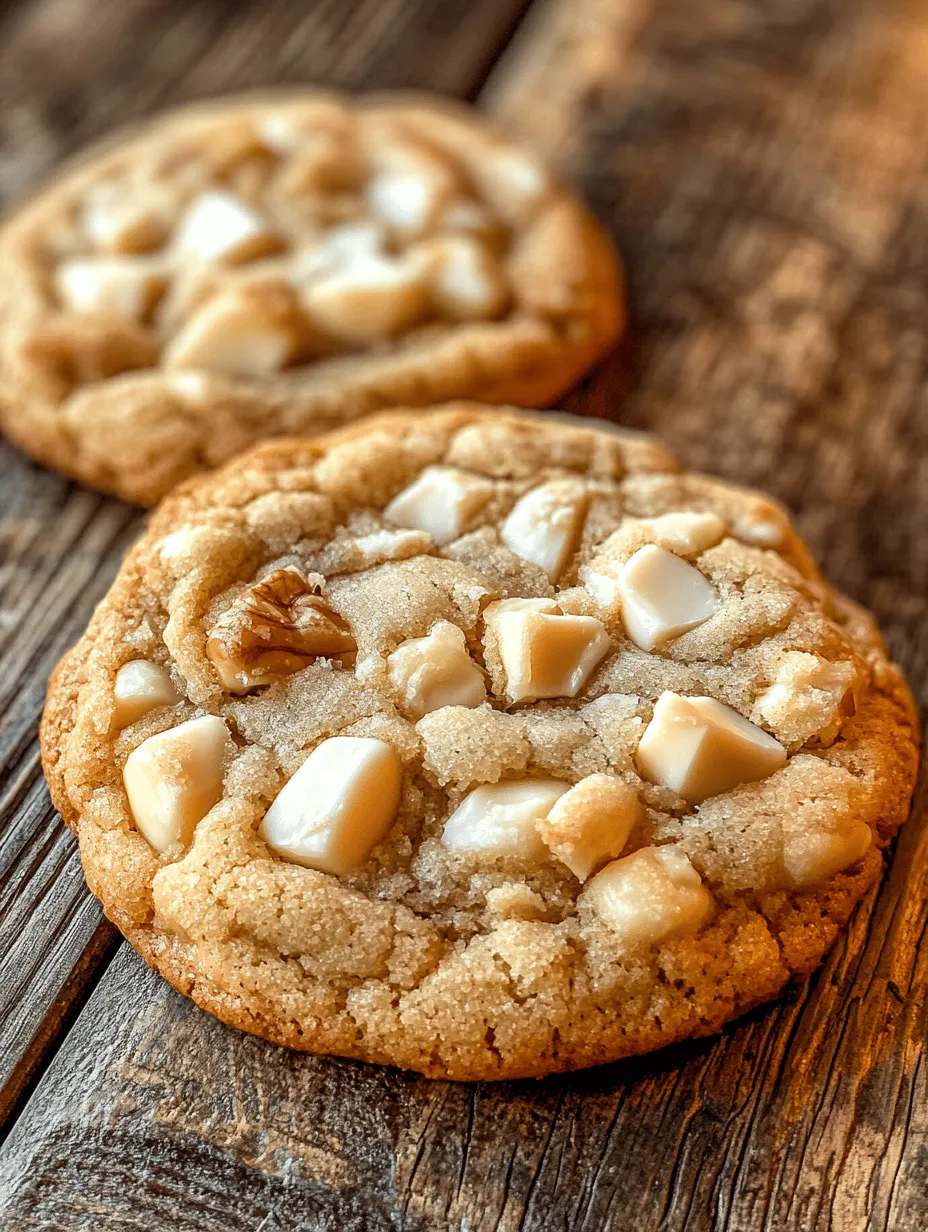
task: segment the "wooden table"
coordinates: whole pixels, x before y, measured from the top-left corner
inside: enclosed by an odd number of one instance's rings
[[[184,0],[6,0],[0,7],[0,193],[16,198],[78,143],[174,100],[274,82],[326,81],[349,87],[424,87],[475,100],[560,168],[614,233],[627,258],[634,323],[624,348],[568,401],[568,408],[656,430],[689,465],[769,488],[789,504],[833,579],[874,610],[922,701],[928,679],[928,7],[907,0]],[[859,909],[847,937],[808,984],[713,1039],[572,1077],[492,1086],[449,1085],[359,1064],[294,1055],[222,1027],[164,985],[116,938],[83,886],[74,842],[50,808],[34,735],[48,670],[80,631],[142,523],[137,511],[67,483],[4,447],[0,457],[0,1118],[0,1226],[12,1230],[223,1232],[573,1230],[913,1230],[928,1227],[928,1074],[923,1066],[927,860],[920,807],[901,838],[885,885]]]

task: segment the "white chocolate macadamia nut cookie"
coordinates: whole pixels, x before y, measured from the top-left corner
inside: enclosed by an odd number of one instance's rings
[[[246,447],[272,437],[317,434],[392,405],[425,406],[451,398],[483,398],[542,408],[555,400],[613,345],[624,328],[624,299],[617,255],[585,207],[526,151],[516,148],[473,110],[435,97],[354,98],[316,90],[188,106],[161,117],[63,173],[0,228],[0,428],[29,454],[66,474],[132,501],[152,505],[179,480],[217,466]],[[566,506],[537,550],[552,579],[571,547],[579,512]],[[541,493],[514,515],[514,534],[536,517]],[[398,510],[400,526],[416,516],[416,495]]]
[[[824,583],[783,510],[763,496],[684,471],[650,439],[487,406],[458,405],[380,415],[322,438],[271,442],[180,488],[154,515],[84,637],[54,673],[42,727],[43,762],[56,805],[77,832],[87,877],[127,939],[169,980],[222,1020],[292,1047],[389,1063],[456,1080],[530,1076],[604,1062],[713,1030],[816,966],[882,868],[882,853],[906,815],[917,766],[913,708],[868,616]],[[446,207],[422,192],[412,165],[385,156],[370,193],[398,235],[416,232]],[[255,221],[220,200],[208,207],[231,252],[264,242]],[[140,219],[119,213],[98,229],[114,252],[139,243]],[[305,174],[341,180],[323,145]],[[422,172],[440,197],[443,163]]]

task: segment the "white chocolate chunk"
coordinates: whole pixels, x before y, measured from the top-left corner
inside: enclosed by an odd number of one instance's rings
[[[486,689],[483,673],[470,657],[463,632],[451,622],[441,621],[434,625],[426,637],[407,640],[388,658],[390,680],[400,693],[407,707],[416,719],[445,706],[476,707],[486,700]]]
[[[485,612],[486,624],[495,636],[499,655],[506,675],[506,693],[511,702],[543,698],[577,696],[596,666],[609,651],[611,643],[600,621],[590,616],[565,615],[552,599],[513,599],[491,604]]]
[[[553,804],[569,787],[561,781],[540,779],[498,783],[477,788],[466,797],[446,822],[442,835],[442,843],[451,850],[478,852],[490,859],[509,857],[537,861],[543,860],[548,852],[537,830],[537,823],[546,816]]]
[[[844,661],[833,663],[810,653],[790,651],[783,655],[774,683],[757,699],[752,714],[755,720],[764,722],[786,743],[798,746],[815,737],[823,744],[832,744],[840,728],[842,707],[845,698],[856,682],[858,674],[853,662]]]
[[[803,887],[822,882],[855,863],[869,850],[872,840],[872,832],[866,823],[860,821],[852,823],[841,833],[818,831],[790,834],[784,842],[783,861],[787,876],[794,887]]]
[[[407,235],[421,234],[429,224],[435,213],[438,205],[435,182],[411,169],[407,171],[381,172],[372,177],[367,186],[367,201],[374,214],[400,233]]]
[[[583,779],[558,799],[547,816],[538,825],[539,834],[555,856],[565,864],[580,881],[585,881],[596,868],[619,856],[633,829],[644,813],[637,792],[630,785],[610,775],[594,774]]]
[[[279,371],[293,355],[297,344],[295,332],[285,324],[272,320],[245,297],[229,294],[217,296],[194,314],[166,348],[162,362],[166,368],[202,369],[242,376],[263,376]]]
[[[201,193],[192,201],[177,228],[174,244],[179,256],[202,262],[221,261],[230,264],[246,262],[280,249],[280,241],[267,222],[242,199],[227,191],[212,189]]]
[[[128,662],[119,669],[114,684],[113,727],[120,730],[138,719],[156,707],[173,704],[178,696],[167,669],[150,661],[140,659]]]
[[[336,735],[318,745],[279,793],[264,818],[259,830],[270,847],[285,860],[335,875],[345,874],[365,862],[373,848],[384,837],[396,818],[400,801],[402,766],[395,748],[378,739]]]
[[[153,848],[160,853],[178,843],[189,844],[197,824],[221,798],[225,766],[235,748],[224,722],[216,716],[205,715],[148,738],[129,755],[123,770],[124,783],[133,817],[139,830]]]
[[[439,312],[453,320],[477,320],[492,317],[501,310],[507,298],[508,290],[499,262],[484,244],[471,237],[463,235],[448,235],[422,246],[422,257],[428,272],[433,301]]]
[[[61,302],[73,312],[111,314],[137,320],[145,316],[166,286],[165,272],[149,258],[108,257],[73,258],[60,263],[55,275],[56,291]]]
[[[81,226],[84,233],[98,249],[113,253],[134,253],[148,251],[158,246],[166,236],[172,204],[167,193],[159,192],[153,185],[144,190],[126,181],[106,181],[92,187],[88,192],[81,211]]]
[[[581,897],[625,945],[653,944],[698,932],[712,914],[712,898],[686,856],[668,847],[645,847],[625,858],[610,863],[592,879]]]
[[[493,483],[481,477],[452,467],[434,465],[426,467],[414,482],[395,496],[384,511],[384,517],[395,524],[427,532],[437,544],[444,545],[459,537],[471,519],[486,505],[494,491]]]
[[[636,762],[643,776],[676,792],[695,805],[745,783],[754,782],[767,777],[785,764],[787,752],[779,742],[731,708],[709,697],[685,697],[666,691],[655,704],[653,716],[642,737],[636,753]]]
[[[551,582],[556,582],[566,565],[578,538],[587,503],[585,494],[580,486],[569,481],[555,480],[532,489],[518,501],[506,519],[501,529],[501,539],[516,555],[542,567]]]
[[[408,238],[420,235],[432,225],[440,209],[454,194],[456,187],[454,176],[442,162],[413,147],[385,143],[372,151],[377,169],[366,185],[367,203],[372,213],[401,237]]]
[[[392,337],[410,328],[424,315],[428,304],[428,286],[423,272],[416,263],[402,258],[371,255],[357,256],[340,268],[311,280],[302,291],[307,313],[317,326],[333,338],[353,345],[364,345]]]
[[[631,639],[641,648],[649,651],[695,627],[711,617],[717,609],[717,593],[701,572],[692,565],[657,545],[648,545],[636,552],[624,565],[619,576],[619,592],[624,623]]]

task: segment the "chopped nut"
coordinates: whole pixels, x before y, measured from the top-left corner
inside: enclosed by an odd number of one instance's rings
[[[175,239],[175,247],[180,255],[200,261],[222,261],[228,264],[239,264],[281,250],[281,239],[273,232],[263,218],[243,200],[231,193],[220,190],[208,190],[196,197],[179,223]]]
[[[114,684],[113,727],[119,731],[156,707],[173,704],[178,696],[169,673],[165,668],[146,660],[139,659],[128,662],[119,669]]]
[[[537,831],[537,823],[546,816],[554,803],[568,788],[568,784],[554,780],[537,779],[506,782],[479,787],[470,793],[446,821],[442,835],[442,843],[451,850],[478,852],[490,859],[510,857],[539,861],[545,858],[547,851]]]
[[[401,644],[388,660],[390,680],[400,692],[407,707],[416,719],[445,706],[461,706],[472,708],[486,701],[486,688],[483,674],[468,653],[463,632],[455,625],[447,621],[440,621],[434,625],[426,637],[411,639]]]
[[[652,944],[697,932],[708,920],[712,912],[712,898],[686,856],[668,847],[645,847],[625,858],[610,863],[592,879],[581,897],[625,944]]]
[[[287,567],[276,570],[237,598],[219,618],[207,637],[206,654],[216,667],[223,687],[236,692],[242,692],[297,672],[321,657],[344,660],[356,651],[356,643],[349,626],[314,590],[312,585],[296,567]]]
[[[539,834],[555,856],[563,862],[580,881],[585,881],[597,867],[619,856],[633,829],[644,813],[637,792],[630,785],[610,775],[594,774],[583,779],[558,799],[545,819],[538,823]]]
[[[709,697],[685,697],[666,691],[655,704],[654,714],[641,739],[636,754],[636,761],[643,776],[676,792],[695,805],[740,785],[766,778],[786,763],[786,750],[779,742],[731,708]]]
[[[501,539],[515,554],[543,568],[551,582],[556,582],[565,567],[578,537],[587,503],[586,494],[580,484],[571,481],[555,480],[532,489],[517,502],[501,528]]]
[[[506,679],[506,694],[511,702],[554,697],[573,697],[577,695],[596,666],[609,651],[611,642],[599,620],[588,616],[563,614],[555,601],[544,599],[513,599],[491,604],[484,613],[488,631],[493,634]]]
[[[843,832],[813,831],[788,835],[784,843],[783,861],[787,876],[791,884],[796,887],[803,887],[824,881],[858,861],[870,848],[872,841],[872,832],[865,822],[851,822]]]
[[[59,265],[55,277],[57,293],[63,304],[72,311],[82,313],[110,314],[138,320],[146,316],[166,286],[166,273],[153,259],[122,257],[70,258]]]
[[[626,563],[619,576],[619,592],[624,623],[631,638],[640,648],[649,651],[708,620],[717,609],[718,597],[714,589],[700,571],[679,557],[654,544],[639,549]]]
[[[809,653],[792,651],[784,654],[774,682],[756,701],[752,716],[769,725],[779,738],[797,748],[814,737],[823,745],[832,744],[840,729],[843,703],[857,681],[858,672],[852,661],[833,662]]]
[[[207,715],[186,722],[146,739],[129,755],[123,770],[124,783],[133,817],[139,830],[156,851],[163,852],[177,843],[189,844],[196,825],[221,798],[225,765],[235,749],[225,724],[217,716]]]
[[[395,496],[384,511],[384,517],[395,524],[427,532],[437,544],[444,545],[459,537],[472,518],[487,504],[494,491],[493,484],[485,478],[452,467],[440,466],[427,466],[414,482]]]
[[[332,874],[341,875],[362,864],[396,819],[400,801],[402,769],[399,756],[392,747],[379,739],[337,736],[320,743],[283,788],[264,817],[260,831],[270,847],[285,860]]]

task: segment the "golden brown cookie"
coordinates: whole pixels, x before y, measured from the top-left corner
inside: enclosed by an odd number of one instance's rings
[[[883,865],[883,852],[907,813],[917,763],[913,704],[868,615],[824,583],[784,511],[766,497],[681,469],[655,442],[464,403],[435,414],[396,411],[319,439],[272,442],[183,487],[158,509],[82,639],[53,675],[42,730],[43,762],[55,803],[78,834],[87,880],[127,939],[175,985],[221,1019],[285,1045],[398,1065],[457,1080],[529,1076],[595,1064],[709,1032],[816,966]]]
[[[177,483],[270,436],[319,433],[391,405],[424,406],[458,396],[544,407],[568,388],[618,339],[625,319],[616,252],[586,209],[529,154],[512,146],[473,110],[431,97],[350,97],[306,90],[297,95],[237,99],[176,110],[88,157],[37,195],[0,229],[0,428],[32,456],[85,483],[147,505]]]

